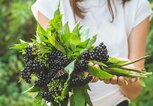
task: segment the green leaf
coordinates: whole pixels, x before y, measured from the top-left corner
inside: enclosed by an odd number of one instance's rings
[[[19,44],[14,44],[14,46],[10,48],[13,49],[21,50],[25,49],[25,47],[29,46],[29,43],[23,43]]]
[[[62,34],[62,39],[64,43],[66,42],[67,43],[77,45],[81,42],[78,36],[74,33],[67,33],[63,35]]]
[[[139,74],[135,74],[129,71],[119,68],[111,68],[107,69],[107,72],[111,74],[119,76],[132,77],[139,77],[140,75]]]
[[[110,74],[104,71],[99,68],[97,68],[94,66],[92,66],[88,65],[88,69],[91,75],[92,75],[99,78],[104,79],[112,78],[113,76]]]
[[[37,106],[42,104],[42,100],[43,100],[39,92],[35,97],[34,100],[34,106]]]
[[[90,105],[88,106],[93,106],[92,102],[91,101],[90,97],[87,91],[88,90],[90,90],[90,87],[87,85],[83,86],[82,86],[81,90],[85,98],[86,104]]]
[[[74,91],[70,98],[70,106],[85,106],[85,100],[84,95],[83,95],[81,90],[79,89],[75,89],[72,91]]]
[[[60,14],[61,15],[56,15],[53,19],[49,21],[49,24],[54,28],[55,28],[56,31],[58,31],[58,30],[62,25],[62,15]]]
[[[87,49],[91,48],[96,41],[97,37],[97,35],[96,35],[92,37],[89,41],[86,49],[89,50]]]
[[[92,103],[90,99],[89,95],[87,91],[87,87],[85,86],[80,87],[75,89],[73,89],[73,93],[70,98],[70,106],[86,106],[86,104],[89,104],[87,105],[92,106]]]
[[[66,24],[58,29],[58,36],[57,34],[58,38],[59,36],[60,42],[65,43],[64,39],[61,38],[63,38],[63,34],[64,36],[65,34],[70,33],[70,29],[68,23],[68,21]]]
[[[51,35],[53,36],[49,35],[51,36],[47,36],[49,41],[55,48],[63,53],[65,53],[65,49],[63,48],[57,40],[56,38],[56,34]]]
[[[80,23],[77,23],[75,26],[75,27],[72,32],[75,33],[81,40],[80,35]]]
[[[47,35],[46,31],[42,28],[40,24],[38,24],[37,27],[37,32],[36,30],[37,35],[36,36],[36,41],[40,43],[40,42],[44,41],[42,42],[46,41],[46,35]]]
[[[83,26],[80,30],[80,35],[81,41],[85,41],[87,38],[89,31],[89,27],[87,27]]]
[[[65,25],[60,28],[59,29],[58,31],[60,35],[61,33],[61,36],[67,33],[70,33],[70,29],[68,23],[68,21]]]
[[[91,39],[89,39],[85,40],[85,41],[78,44],[77,47],[78,48],[86,49],[89,41]]]
[[[62,94],[61,99],[62,97],[62,101],[68,93],[68,85],[67,80],[64,84],[64,87],[61,94]]]
[[[59,1],[58,7],[56,11],[54,13],[54,17],[55,17],[61,14],[60,11],[60,7],[61,1]]]
[[[128,60],[124,60],[113,57],[109,57],[108,63],[109,61],[111,63],[110,66],[119,66],[128,62],[130,62]]]
[[[40,88],[38,87],[33,86],[31,87],[22,93],[32,92],[36,92],[40,91]]]
[[[64,68],[66,72],[70,75],[71,75],[74,70],[76,60],[73,61]]]
[[[139,81],[142,87],[146,87],[146,85],[144,81],[145,80],[140,79]]]

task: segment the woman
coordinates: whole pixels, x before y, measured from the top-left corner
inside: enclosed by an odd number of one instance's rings
[[[151,14],[151,9],[147,0],[61,0],[60,10],[64,15],[63,19],[63,23],[69,21],[70,28],[73,29],[75,22],[80,21],[81,24],[89,27],[90,29],[89,37],[94,34],[98,34],[96,44],[97,46],[100,42],[104,42],[108,49],[109,55],[121,58],[125,58],[131,60],[131,61],[145,55],[145,51],[146,41],[147,36],[149,27],[149,18]],[[94,106],[127,106],[128,104],[127,100],[133,99],[137,97],[140,93],[142,88],[140,84],[138,79],[131,78],[126,85],[123,77],[117,77],[115,76],[111,79],[101,81],[96,78],[92,79],[94,83],[89,84],[91,89],[90,96]],[[53,18],[53,13],[57,8],[59,0],[37,0],[33,6],[32,5],[32,10],[35,17],[40,24],[44,29],[47,27],[49,19]],[[133,64],[136,67],[144,67],[144,60]],[[97,65],[94,66],[98,67]]]

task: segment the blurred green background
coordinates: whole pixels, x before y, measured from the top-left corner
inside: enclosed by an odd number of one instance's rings
[[[35,0],[0,0],[0,106],[34,106],[33,102],[34,102],[29,95],[23,94],[21,93],[28,88],[28,85],[19,82],[20,76],[20,70],[21,72],[23,66],[22,63],[22,58],[17,54],[20,54],[15,51],[9,49],[12,44],[16,43],[20,40],[18,39],[23,39],[27,41],[31,39],[30,38],[34,37],[33,35],[35,34],[36,22],[32,15],[31,8],[31,6]],[[153,106],[153,77],[150,77],[146,79],[145,80],[147,87],[144,88],[143,91],[139,97],[131,103],[131,106]],[[146,67],[148,71],[153,71],[153,22],[152,20],[150,30],[147,43],[147,54],[151,56],[146,62]],[[153,8],[153,0],[149,0],[152,6]]]

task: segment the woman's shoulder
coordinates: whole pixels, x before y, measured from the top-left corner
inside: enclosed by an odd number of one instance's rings
[[[125,9],[126,7],[129,11],[133,12],[137,11],[142,8],[145,8],[150,9],[151,8],[148,0],[131,0],[127,2],[125,6]]]
[[[129,29],[130,30],[139,24],[144,20],[152,15],[152,11],[151,6],[148,0],[131,0],[125,4],[125,17],[127,25]]]

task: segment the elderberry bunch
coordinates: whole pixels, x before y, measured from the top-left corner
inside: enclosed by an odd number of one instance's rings
[[[48,87],[44,87],[41,92],[42,99],[43,97],[46,101],[50,102],[54,100],[52,96],[51,91],[50,93]]]
[[[87,64],[88,66],[88,62],[85,60],[81,60],[77,62],[76,61],[75,70],[74,68],[75,73],[77,73],[87,71],[88,67]]]
[[[53,69],[60,70],[69,64],[70,61],[68,57],[61,52],[57,50],[53,50],[52,53],[51,52],[48,56],[49,59],[48,60],[49,66]]]
[[[92,76],[88,76],[85,78],[80,78],[76,77],[78,78],[73,78],[70,82],[69,88],[71,89],[74,88],[82,86],[87,84],[94,78]]]
[[[30,67],[25,67],[22,71],[21,76],[22,74],[22,77],[27,83],[31,83],[31,77],[32,71],[28,68]]]
[[[100,43],[100,45],[95,47],[92,51],[87,51],[82,54],[82,58],[86,60],[96,60],[97,61],[106,63],[107,62],[109,57],[107,49],[105,45],[103,44],[105,43]]]
[[[32,46],[29,46],[25,48],[25,50],[24,61],[27,62],[31,60],[34,60],[35,56],[34,54],[33,56],[33,53]]]
[[[62,91],[64,87],[64,83],[60,80],[52,80],[49,84],[50,87],[45,87],[44,90],[43,88],[41,93],[42,99],[43,97],[46,101],[50,102],[54,102],[59,103],[61,100]],[[64,98],[63,99],[67,98],[67,96]]]

